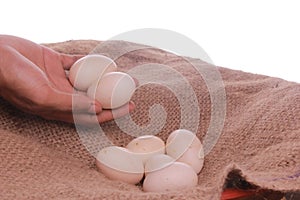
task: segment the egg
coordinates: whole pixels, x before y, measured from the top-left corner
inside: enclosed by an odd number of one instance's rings
[[[93,84],[88,88],[87,95],[91,98],[98,100],[101,104],[103,109],[112,109],[117,108],[129,102],[136,88],[136,86],[135,82],[133,78],[127,74],[122,72],[110,72],[102,76],[100,80]]]
[[[106,73],[115,71],[117,70],[117,66],[113,60],[105,56],[101,55],[88,55],[84,57],[83,57],[75,62],[71,67],[69,73],[69,79],[72,84],[75,88],[79,90],[86,91],[90,86],[93,83],[101,77]]]
[[[173,162],[173,163],[161,169],[147,174],[144,180],[143,186],[143,190],[146,192],[167,192],[173,190],[179,190],[181,189],[193,187],[197,185],[198,181],[198,176],[190,166],[184,163],[178,162]]]
[[[176,161],[181,162],[183,162],[191,166],[197,174],[200,172],[203,167],[204,161],[204,153],[203,148],[199,148],[195,147],[193,148],[189,148],[184,152],[182,156],[177,159]]]
[[[116,146],[111,146],[102,149],[96,156],[96,165],[99,170],[108,178],[112,180],[117,180],[132,184],[136,184],[140,182],[144,175],[144,166],[141,160],[134,156],[130,151],[125,148]]]
[[[148,173],[156,171],[161,169],[175,162],[175,159],[165,154],[159,154],[151,157],[146,161],[145,166],[145,175],[149,174]]]
[[[126,148],[132,152],[134,152],[139,159],[141,159],[144,164],[145,164],[146,161],[151,157],[158,154],[164,154],[165,152],[165,144],[163,140],[158,137],[151,135],[145,135],[136,138],[129,142]]]
[[[166,142],[166,150],[167,154],[176,159],[183,155],[184,152],[189,148],[202,148],[202,144],[195,134],[188,130],[183,129],[179,129],[174,131],[169,135],[169,136]]]
[[[195,134],[190,131],[183,129],[178,129],[180,130],[173,131],[169,136],[166,143],[166,148],[167,154],[175,159],[179,162],[183,162],[191,166],[197,174],[200,172],[203,167],[204,161],[204,151],[203,146],[201,142],[196,136]]]

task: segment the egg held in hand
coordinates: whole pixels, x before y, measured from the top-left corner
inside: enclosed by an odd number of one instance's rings
[[[135,82],[133,78],[127,74],[122,72],[111,72],[104,75],[90,86],[87,92],[87,95],[91,98],[98,100],[101,104],[104,109],[114,109],[122,106],[129,102],[136,88],[136,86]]]
[[[86,91],[91,85],[105,74],[109,72],[113,72],[117,70],[117,66],[113,60],[105,56],[101,55],[95,55],[88,55],[84,57],[83,57],[75,62],[70,69],[69,74],[69,79],[72,85],[77,89],[82,91]]]

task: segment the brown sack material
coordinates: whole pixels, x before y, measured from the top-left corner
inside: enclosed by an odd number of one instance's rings
[[[0,97],[0,199],[151,199],[204,199],[220,199],[223,188],[228,174],[233,171],[239,171],[242,177],[251,184],[261,188],[284,192],[294,192],[300,190],[300,85],[280,79],[217,67],[222,77],[226,93],[226,114],[224,126],[218,142],[206,157],[204,167],[199,176],[199,183],[196,187],[182,190],[159,193],[146,193],[142,191],[141,187],[107,179],[104,175],[96,170],[93,156],[88,152],[73,125],[53,121],[49,121],[21,112]],[[152,48],[127,53],[116,60],[120,70],[125,71],[135,66],[147,63],[160,63],[171,67],[182,73],[192,86],[198,99],[200,110],[200,125],[197,131],[197,135],[202,141],[208,131],[212,112],[212,102],[207,88],[202,78],[189,67],[186,60],[167,52]],[[140,126],[150,124],[149,109],[154,104],[159,104],[163,106],[167,115],[166,123],[157,135],[165,140],[170,132],[178,128],[181,120],[181,112],[176,97],[167,89],[157,85],[148,85],[140,88],[134,95],[132,100],[136,103],[136,109],[131,115],[133,121]],[[99,41],[71,41],[53,44],[47,45],[60,52],[74,54],[88,54],[101,42]],[[109,139],[118,145],[124,146],[133,138],[119,129],[115,121],[105,123],[101,126]],[[103,49],[104,55],[110,56],[108,52],[120,50],[125,47],[135,47],[140,45],[119,41],[113,41]],[[196,59],[192,59],[197,63],[205,63]],[[177,84],[176,80],[170,80],[173,84]],[[91,144],[98,141],[91,139]],[[194,116],[182,116],[188,118]],[[211,65],[211,69],[216,67]]]

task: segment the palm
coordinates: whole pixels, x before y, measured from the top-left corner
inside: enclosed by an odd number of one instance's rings
[[[74,62],[82,56],[74,56],[61,54],[50,49],[20,38],[0,35],[0,95],[24,111],[35,114],[48,119],[54,119],[69,122],[73,122],[73,117],[74,111],[78,121],[83,124],[89,124],[107,121],[113,119],[112,111],[102,111],[100,103],[89,98],[85,95],[81,94],[73,94],[73,88],[66,76],[65,71],[69,69]],[[133,110],[134,104],[128,104],[116,110],[117,116],[122,116],[128,113],[129,110]],[[90,112],[98,114],[96,115],[91,115]]]
[[[73,63],[79,58],[82,56],[75,56],[71,57],[66,55],[56,53],[56,52],[52,51],[49,49],[44,49],[43,51],[43,55],[44,61],[43,65],[40,67],[44,72],[46,74],[49,81],[53,86],[55,88],[61,91],[67,92],[69,93],[73,92],[73,88],[72,86],[66,77],[66,73],[65,70],[68,70]]]

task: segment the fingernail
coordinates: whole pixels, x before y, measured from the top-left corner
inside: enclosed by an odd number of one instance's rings
[[[136,107],[134,102],[132,101],[129,102],[129,107],[130,111],[133,111],[135,108]]]
[[[139,85],[139,83],[138,79],[137,79],[133,77],[132,77],[135,83],[136,87],[140,86]]]
[[[92,103],[88,111],[90,113],[95,114],[99,114],[97,113],[101,112],[101,108],[94,103]]]

